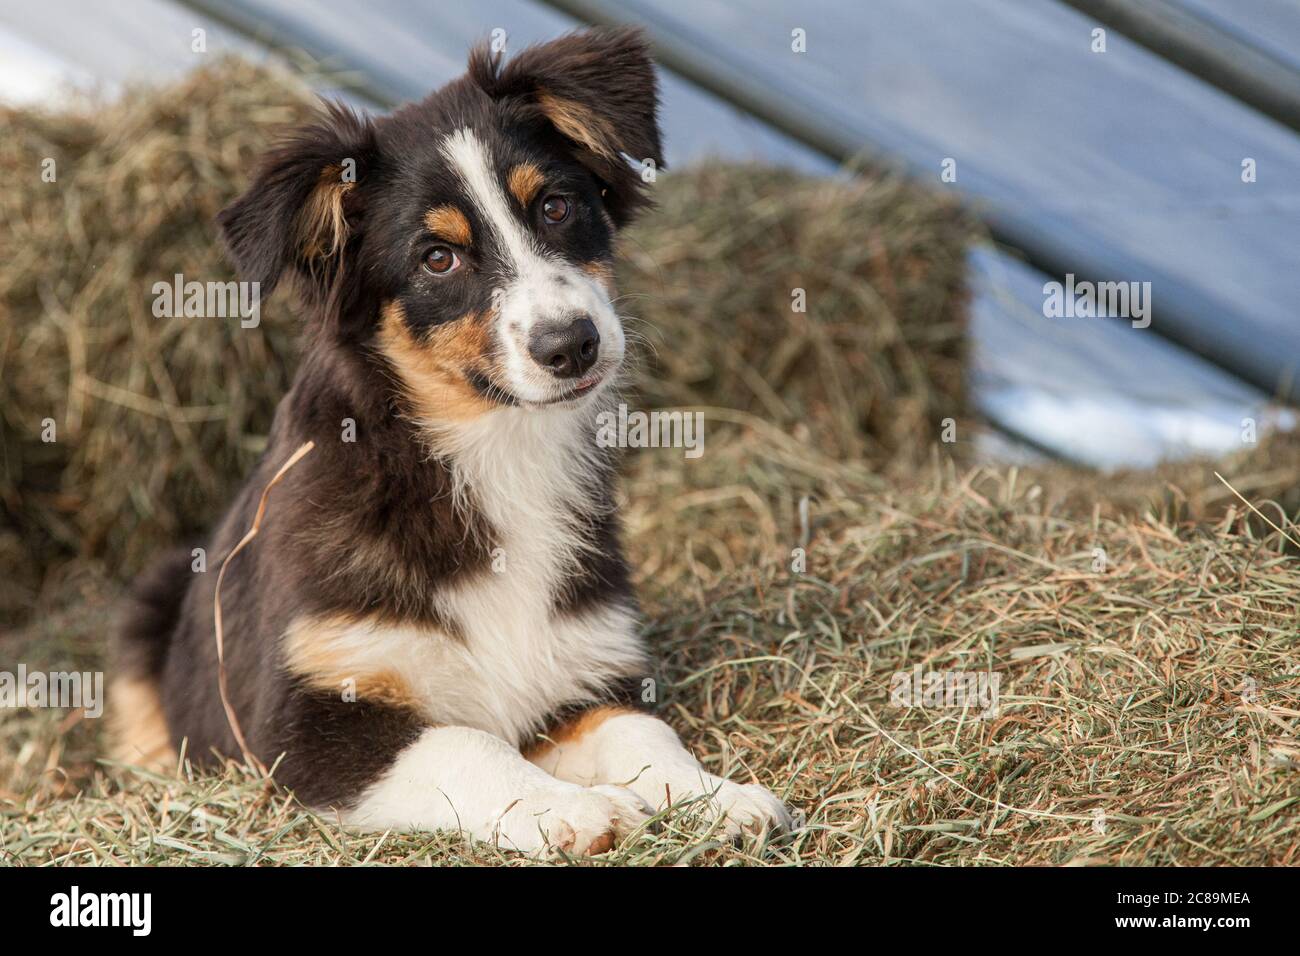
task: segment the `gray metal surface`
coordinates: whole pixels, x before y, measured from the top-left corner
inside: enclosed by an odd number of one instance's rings
[[[417,99],[463,72],[469,47],[502,29],[508,51],[553,37],[583,24],[539,4],[520,0],[481,0],[472,4],[459,2],[412,3],[401,0],[368,0],[361,17],[355,0],[182,0],[197,11],[277,44],[297,46],[324,62],[358,71],[367,81],[362,89],[382,107]],[[676,76],[667,73],[662,81],[664,127],[670,166],[714,154],[779,162],[812,171],[825,171],[833,166],[761,122],[699,91]]]
[[[1289,65],[1293,70],[1300,71],[1300,0],[1167,0],[1175,5],[1194,13],[1223,32],[1253,45],[1278,61]]]
[[[1297,426],[1297,412],[1271,404],[1263,393],[1211,365],[1122,320],[1098,317],[1046,318],[1041,310],[1043,274],[1009,257],[978,249],[972,257],[971,360],[969,383],[981,412],[1005,431],[1064,458],[1104,467],[1148,467],[1162,460],[1246,449],[1244,437]]]
[[[169,0],[131,0],[114,4],[88,0],[53,0],[37,3],[5,2],[0,7],[0,76],[6,100],[47,103],[65,88],[109,93],[130,82],[170,79],[200,65],[206,58],[233,51],[254,58],[263,55],[259,46]],[[204,29],[205,51],[195,52],[193,30]]]
[[[1116,29],[1168,60],[1295,130],[1300,130],[1300,70],[1295,62],[1268,37],[1260,36],[1239,14],[1263,9],[1258,0],[1236,5],[1206,3],[1189,0],[1060,0],[1085,15]],[[1300,10],[1292,9],[1288,18],[1278,8],[1268,22],[1278,25],[1292,23],[1292,29],[1300,29]]]

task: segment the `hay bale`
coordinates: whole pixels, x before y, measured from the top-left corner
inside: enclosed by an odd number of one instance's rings
[[[235,278],[219,251],[212,217],[243,187],[256,158],[281,127],[307,114],[311,93],[291,76],[231,59],[219,61],[168,87],[132,91],[113,105],[89,103],[59,114],[10,109],[0,110],[0,171],[9,187],[0,192],[0,230],[6,238],[0,261],[0,437],[3,441],[0,538],[0,613],[28,604],[45,568],[69,556],[104,559],[117,573],[131,574],[163,545],[200,533],[249,468],[265,439],[274,405],[287,386],[295,352],[296,321],[281,297],[263,308],[260,328],[244,329],[237,318],[155,318],[153,285],[181,273],[187,280],[228,281]],[[54,160],[55,182],[42,181],[42,162]],[[47,421],[53,421],[55,441],[44,442]]]
[[[649,357],[638,384],[649,406],[709,405],[755,413],[787,431],[807,432],[815,447],[840,459],[910,454],[929,445],[944,418],[962,415],[966,252],[977,226],[949,196],[921,188],[891,173],[867,172],[855,179],[825,179],[756,166],[715,164],[662,177],[654,189],[659,209],[631,231],[622,245],[620,309],[635,317],[630,329],[648,339]]]

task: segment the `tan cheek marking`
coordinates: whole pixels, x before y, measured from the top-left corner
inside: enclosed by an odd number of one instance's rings
[[[537,95],[538,104],[545,115],[562,134],[580,143],[599,155],[611,160],[617,160],[617,139],[609,122],[573,100],[556,96],[548,91],[542,90]]]
[[[547,739],[538,739],[523,750],[523,755],[532,762],[539,759],[558,745],[571,742],[576,742],[596,729],[609,719],[620,715],[638,713],[633,708],[619,706],[599,706],[586,711],[569,721],[548,730],[546,734]]]
[[[425,223],[430,232],[447,241],[465,247],[471,245],[472,233],[468,218],[458,209],[448,204],[430,209],[426,214]]]
[[[117,678],[109,685],[107,698],[112,744],[112,756],[119,761],[157,771],[173,770],[176,766],[177,756],[172,746],[170,734],[164,715],[160,696],[155,682],[149,679]]]
[[[322,619],[305,618],[294,621],[284,636],[282,646],[285,662],[290,672],[303,679],[310,686],[319,691],[342,696],[346,689],[355,689],[356,700],[418,710],[418,700],[401,674],[384,660],[377,642],[357,644],[347,641],[342,635],[360,622],[341,617]]]
[[[478,313],[468,313],[456,321],[435,330],[431,342],[443,360],[462,369],[468,366],[481,366],[490,347],[487,328]]]
[[[508,185],[511,192],[523,207],[528,207],[543,186],[544,180],[541,171],[534,165],[529,162],[515,166],[510,172],[508,178]]]
[[[476,417],[495,407],[464,378],[466,368],[483,366],[490,346],[486,324],[481,317],[473,314],[435,330],[426,342],[417,341],[411,334],[399,303],[391,302],[384,308],[378,337],[380,348],[400,376],[407,399],[417,414],[429,420],[464,420]]]

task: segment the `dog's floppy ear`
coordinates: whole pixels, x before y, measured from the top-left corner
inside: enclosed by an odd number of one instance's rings
[[[340,104],[327,104],[315,121],[299,128],[267,154],[249,189],[220,213],[216,218],[235,267],[243,280],[260,282],[260,294],[266,297],[287,273],[298,275],[307,294],[324,297],[331,294],[343,267],[343,256],[360,214],[361,204],[357,191],[374,159],[376,150],[373,124]]]
[[[528,47],[502,65],[500,57],[479,46],[470,56],[470,75],[474,83],[495,99],[518,101],[527,113],[546,121],[572,145],[576,157],[607,185],[606,204],[617,225],[622,226],[646,200],[642,171],[650,160],[656,167],[663,167],[656,75],[647,44],[640,29],[593,29],[572,33],[548,43]]]

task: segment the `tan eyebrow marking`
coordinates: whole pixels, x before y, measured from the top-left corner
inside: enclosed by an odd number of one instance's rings
[[[540,170],[534,165],[530,163],[523,163],[512,168],[508,177],[508,185],[511,192],[521,205],[527,207],[540,190],[544,183],[544,179]]]
[[[470,246],[472,238],[471,228],[467,218],[459,209],[450,205],[442,205],[431,209],[426,213],[425,222],[430,232],[447,241],[463,246]]]

